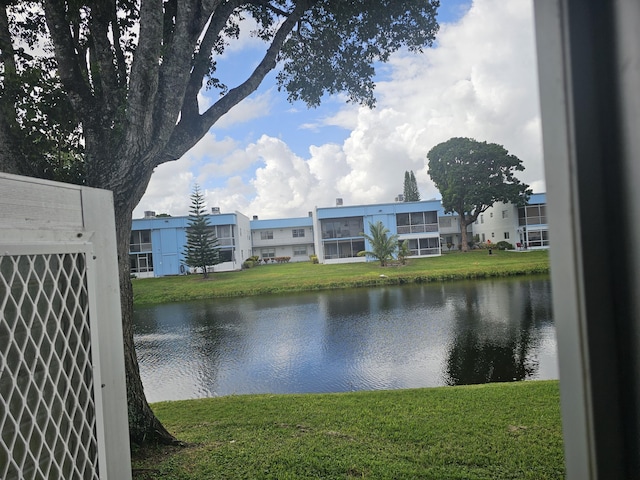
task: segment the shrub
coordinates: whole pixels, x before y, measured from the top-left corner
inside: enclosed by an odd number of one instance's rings
[[[497,242],[496,244],[496,248],[498,248],[500,250],[513,250],[514,248],[513,244],[503,240],[504,241]]]
[[[314,254],[310,255],[309,256],[310,260],[312,263],[313,264],[318,264],[319,262],[318,256]]]
[[[256,264],[257,263],[250,259],[248,259],[242,263],[242,269],[248,269],[254,267]]]

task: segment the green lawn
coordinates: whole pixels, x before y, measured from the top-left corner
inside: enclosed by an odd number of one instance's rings
[[[406,390],[331,394],[234,396],[199,400],[156,403],[153,408],[164,425],[187,445],[183,447],[157,447],[142,451],[134,450],[134,479],[208,480],[213,479],[432,479],[436,480],[457,479],[564,479],[563,448],[559,402],[558,381],[535,381],[516,383]]]
[[[450,253],[437,257],[408,260],[405,266],[380,267],[378,262],[342,264],[313,264],[309,262],[261,265],[247,270],[212,274],[208,280],[203,280],[201,275],[194,275],[133,280],[135,304],[146,304],[172,302],[217,297],[239,296],[312,290],[410,283],[544,273],[549,271],[548,251],[517,252],[513,251],[494,251],[490,256],[486,250],[477,250],[466,253]]]

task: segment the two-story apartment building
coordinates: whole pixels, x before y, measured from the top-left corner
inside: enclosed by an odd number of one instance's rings
[[[186,244],[189,216],[173,217],[156,217],[153,212],[147,212],[144,219],[133,219],[132,225],[130,253],[131,273],[140,278],[181,274],[186,273],[187,269],[183,262],[182,256]],[[236,212],[231,214],[212,214],[207,217],[219,242],[220,263],[213,268],[214,271],[228,271],[240,269],[242,264],[252,253],[250,220],[240,213]]]
[[[479,216],[473,226],[473,234],[478,236],[478,240],[484,243],[489,241],[494,244],[504,240],[519,248],[547,248],[549,244],[548,226],[546,212],[546,193],[537,193],[531,195],[526,206],[518,208],[515,204],[498,202]]]
[[[280,257],[289,257],[292,262],[309,261],[309,256],[315,254],[313,220],[311,215],[307,217],[259,220],[255,217],[250,221],[252,237],[252,250],[254,255],[264,259],[270,259]]]
[[[373,249],[362,233],[369,233],[370,225],[381,221],[391,234],[397,234],[400,242],[407,240],[411,257],[441,255],[438,213],[441,207],[439,200],[417,202],[401,202],[367,205],[316,208],[313,214],[314,218],[316,250],[320,263],[343,263],[367,261],[367,257],[359,257],[358,252]]]
[[[443,250],[456,249],[460,243],[460,221],[456,214],[445,214],[439,199],[415,202],[399,202],[351,206],[317,207],[305,217],[260,220],[256,217],[252,220],[240,213],[208,215],[220,246],[221,264],[214,266],[214,271],[239,270],[246,259],[253,255],[266,259],[289,256],[289,261],[308,261],[310,255],[316,255],[321,263],[364,262],[372,258],[358,256],[359,252],[372,249],[363,233],[369,234],[371,224],[381,221],[391,234],[397,234],[400,242],[407,241],[411,257],[440,255]],[[144,219],[134,219],[132,225],[130,259],[132,273],[139,277],[185,274],[187,270],[182,262],[189,217],[157,217],[148,214]],[[527,206],[519,208],[511,204],[497,203],[479,216],[478,221],[467,227],[468,238],[478,237],[478,241],[496,243],[504,239],[520,249],[531,248],[547,248],[549,244],[545,194],[532,194]]]

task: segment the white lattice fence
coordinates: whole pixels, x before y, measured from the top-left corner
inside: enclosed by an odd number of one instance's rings
[[[105,244],[104,238],[98,239],[86,219],[92,204],[104,206],[104,192],[6,176],[0,176],[0,339],[0,479],[81,479],[130,478],[128,439],[126,432],[126,405],[124,401],[123,368],[121,344],[119,314],[102,327],[98,321],[105,314],[99,310],[104,303],[95,292],[110,293],[118,279],[106,281],[98,273],[102,268],[113,275],[114,251],[99,251]],[[46,220],[43,230],[42,214],[29,218],[30,210],[39,202]],[[57,224],[55,211],[62,207],[64,221]],[[26,210],[26,216],[16,217],[16,210]],[[11,215],[3,215],[3,207],[11,207]],[[103,232],[113,242],[113,233]],[[56,188],[65,190],[56,196]]]

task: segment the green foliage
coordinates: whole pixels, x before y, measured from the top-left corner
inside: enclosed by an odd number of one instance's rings
[[[319,264],[319,260],[317,255],[313,254],[308,256],[312,264]]]
[[[372,106],[376,103],[373,95],[375,70],[373,65],[379,61],[386,62],[392,52],[404,47],[411,51],[422,51],[423,47],[432,45],[438,29],[436,16],[439,0],[412,1],[402,0],[367,0],[347,1],[321,0],[316,2],[285,43],[281,52],[283,67],[277,78],[279,87],[287,90],[289,100],[300,100],[311,106],[318,106],[324,94],[345,93],[350,102]]]
[[[158,447],[133,452],[134,480],[208,480],[213,478],[242,479],[424,479],[562,480],[565,476],[559,381],[527,381],[510,383],[418,389],[322,394],[246,395],[157,403],[152,406],[157,415],[170,430],[189,446],[183,447]]]
[[[206,209],[203,196],[200,191],[199,187],[196,183],[191,196],[191,205],[188,226],[186,232],[187,240],[183,256],[184,263],[190,267],[194,268],[201,269],[204,278],[208,277],[208,268],[220,262],[218,246],[218,241],[213,232],[206,213]]]
[[[357,255],[366,255],[371,256],[380,261],[380,266],[385,266],[388,261],[393,259],[394,254],[398,248],[398,234],[388,235],[389,231],[380,220],[379,222],[369,224],[370,234],[363,233],[364,238],[368,241],[371,248],[371,250],[360,252]]]
[[[463,251],[466,247],[466,226],[474,222],[480,214],[488,209],[496,202],[510,202],[520,206],[525,204],[531,193],[528,185],[523,183],[515,177],[515,172],[525,170],[522,161],[507,151],[503,146],[493,143],[481,142],[468,138],[455,137],[433,147],[428,153],[429,174],[442,196],[442,203],[446,212],[456,212],[460,217]]]
[[[397,256],[399,261],[402,265],[406,265],[406,258],[410,255],[410,251],[407,239],[403,241],[398,244],[398,254]]]
[[[496,244],[496,248],[498,248],[500,250],[513,250],[514,248],[513,244],[503,240],[504,241],[497,242]]]
[[[413,171],[405,171],[404,188],[403,190],[404,200],[406,202],[420,201],[420,196],[418,188],[416,179]]]

